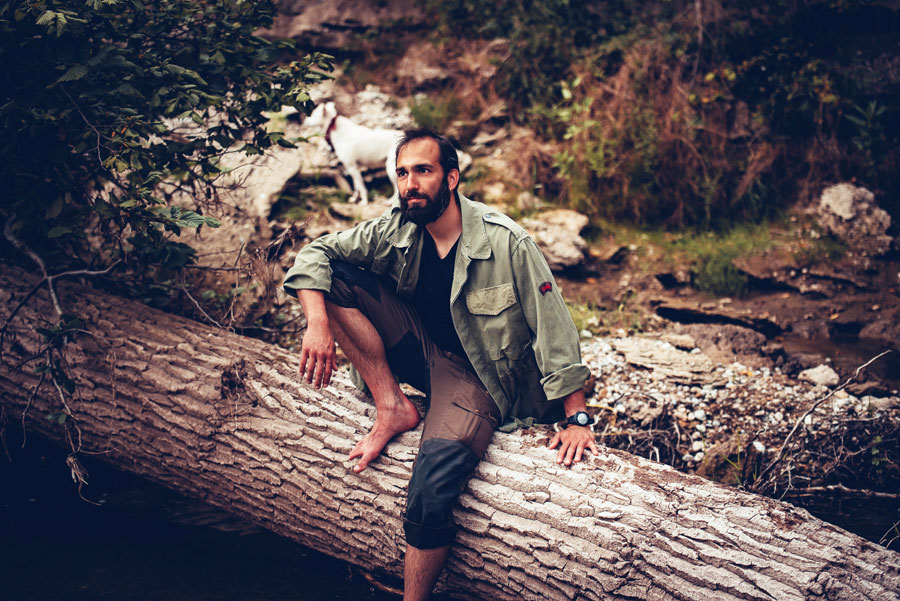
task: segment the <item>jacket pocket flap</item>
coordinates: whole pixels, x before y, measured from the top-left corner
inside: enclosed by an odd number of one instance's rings
[[[507,283],[492,287],[471,291],[466,294],[466,305],[471,314],[486,315],[497,315],[507,308],[515,304],[516,298],[514,289],[512,283]]]

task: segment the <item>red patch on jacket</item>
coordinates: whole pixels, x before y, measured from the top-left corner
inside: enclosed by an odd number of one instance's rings
[[[552,285],[549,281],[542,283],[539,287],[539,292],[543,295],[550,291],[552,289]]]

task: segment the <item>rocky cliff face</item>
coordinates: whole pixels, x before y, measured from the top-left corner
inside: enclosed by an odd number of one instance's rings
[[[372,29],[384,23],[406,23],[412,27],[424,23],[426,16],[420,4],[409,0],[383,0],[376,2],[361,0],[281,0],[277,2],[279,13],[271,29],[262,34],[268,37],[291,38],[306,46],[311,46],[324,51],[341,49],[351,35]]]

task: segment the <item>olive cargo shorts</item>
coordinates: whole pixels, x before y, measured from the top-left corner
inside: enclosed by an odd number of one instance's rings
[[[407,383],[426,393],[428,403],[423,433],[408,489],[404,528],[407,544],[423,549],[442,547],[452,542],[456,532],[452,510],[472,471],[483,456],[500,419],[499,410],[466,358],[442,350],[432,342],[414,308],[395,294],[393,282],[345,262],[332,261],[332,287],[325,300],[339,306],[358,309],[371,321],[383,340],[389,365],[398,381]]]

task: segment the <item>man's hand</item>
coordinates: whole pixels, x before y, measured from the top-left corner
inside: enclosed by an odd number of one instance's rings
[[[595,456],[600,453],[596,445],[593,434],[589,428],[570,424],[567,428],[556,433],[549,444],[549,448],[553,449],[560,445],[560,448],[556,458],[556,462],[567,466],[571,466],[573,462],[580,462],[586,448],[590,448]]]
[[[334,339],[327,325],[310,324],[304,334],[301,347],[301,352],[299,369],[301,378],[305,375],[308,383],[313,383],[316,389],[329,385],[332,374],[336,369],[336,356]]]

